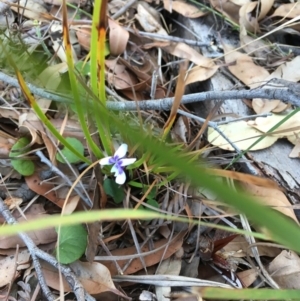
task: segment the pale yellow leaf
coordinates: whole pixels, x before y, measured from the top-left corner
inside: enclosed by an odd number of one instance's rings
[[[241,121],[222,125],[220,125],[219,128],[231,142],[232,141],[239,149],[244,150],[248,149],[251,145],[261,137],[262,133],[259,131],[249,126],[246,121]],[[233,151],[234,149],[219,133],[211,128],[208,128],[208,140],[212,145],[220,147],[221,149]],[[257,150],[266,148],[270,146],[276,142],[277,137],[271,136],[266,136],[263,140],[256,144],[251,150]]]
[[[202,81],[206,80],[213,76],[216,72],[220,66],[214,65],[210,67],[201,66],[197,66],[195,67],[189,72],[185,82],[186,85],[190,84],[195,82]]]
[[[294,133],[300,132],[300,112],[298,112],[286,121],[275,130],[271,135],[280,138],[292,135],[294,135]],[[278,114],[273,114],[273,115],[266,117],[258,117],[253,121],[249,121],[248,124],[249,125],[259,130],[260,131],[265,133],[281,121],[286,117],[286,115]]]

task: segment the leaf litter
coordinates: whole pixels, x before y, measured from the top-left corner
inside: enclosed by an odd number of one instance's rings
[[[299,16],[299,3],[286,4],[275,1],[250,2],[246,1],[210,1],[209,5],[192,1],[140,1],[127,6],[127,1],[113,0],[108,3],[108,33],[105,48],[106,83],[112,98],[119,97],[137,102],[147,99],[159,99],[176,95],[171,112],[139,111],[140,116],[132,113],[119,114],[120,118],[135,127],[141,121],[150,134],[166,139],[178,149],[187,150],[187,158],[198,163],[198,157],[206,157],[206,163],[215,177],[245,190],[263,204],[271,207],[299,223],[293,209],[297,204],[292,205],[283,190],[271,181],[232,171],[216,172],[231,162],[233,157],[221,151],[247,150],[259,137],[265,136],[250,151],[268,148],[280,138],[287,139],[296,145],[290,157],[299,157],[298,113],[269,134],[264,135],[294,108],[276,99],[271,101],[255,98],[248,103],[256,114],[272,112],[270,116],[251,118],[218,125],[218,131],[209,126],[211,115],[206,115],[207,137],[203,122],[178,114],[179,109],[190,113],[190,109],[180,104],[185,88],[191,84],[201,85],[225,67],[236,79],[249,88],[268,88],[273,78],[299,82],[299,57],[297,52],[285,53],[282,45],[271,45],[270,40],[257,38],[279,25],[285,28],[285,22]],[[132,180],[123,187],[112,186],[119,193],[112,192],[90,172],[81,177],[83,170],[78,157],[72,159],[24,101],[21,90],[2,82],[0,114],[1,121],[0,144],[1,166],[1,197],[10,208],[18,222],[56,213],[70,214],[75,210],[83,210],[79,195],[73,192],[65,201],[71,185],[80,175],[80,184],[88,195],[94,195],[94,202],[101,203],[101,209],[136,206],[171,214],[182,215],[232,227],[232,232],[241,225],[239,214],[219,203],[212,192],[199,187],[195,189],[178,179],[175,173],[160,166],[148,156],[138,167],[138,174],[128,170]],[[215,287],[224,279],[233,287],[251,287],[260,277],[259,267],[247,258],[255,253],[246,240],[232,251],[231,246],[243,236],[226,235],[206,226],[196,228],[163,220],[139,222],[103,222],[94,240],[95,249],[90,263],[78,260],[70,265],[87,292],[95,296],[107,292],[126,298],[135,296],[126,285],[114,283],[114,276],[136,274],[142,279],[145,274],[152,275],[186,276],[208,280],[215,277]],[[11,29],[12,18],[8,17],[2,26],[1,47],[9,53],[28,82],[59,93],[68,91],[66,52],[62,46],[61,1],[39,1],[35,0],[9,4],[6,9],[18,19],[13,33]],[[176,20],[176,12],[186,18],[204,18],[215,13],[233,26],[239,26],[240,47],[227,44],[220,39],[224,52],[214,59],[206,55],[183,40],[176,42],[172,25]],[[88,83],[90,75],[89,55],[91,39],[92,9],[86,1],[68,1],[68,12],[73,60],[78,63],[78,76]],[[33,275],[29,251],[15,249],[25,245],[19,237],[0,238],[0,252],[15,251],[14,257],[2,255],[0,270],[6,270],[8,274],[1,273],[1,288],[17,282],[22,289],[18,294],[25,299],[35,290],[28,282]],[[299,258],[297,254],[271,244],[257,249],[259,256],[267,257],[265,269],[282,288],[298,288]],[[63,103],[56,103],[46,98],[36,98],[38,105],[64,137],[77,140],[73,147],[84,149],[82,155],[91,154],[74,110]],[[66,283],[61,285],[58,272],[43,261],[42,267],[46,284],[57,292],[70,290]],[[57,233],[52,229],[29,233],[36,246],[57,242]],[[152,290],[161,301],[171,294],[170,285],[163,282]],[[12,68],[3,54],[0,59],[3,73],[12,74]],[[18,139],[27,139],[16,159],[11,158]],[[50,170],[44,158],[35,155],[42,148],[45,157],[49,158]],[[182,264],[191,262],[197,263],[184,270]],[[115,134],[114,143],[119,146],[122,141]],[[23,166],[22,162],[34,166],[34,170]],[[299,36],[297,24],[292,23],[293,29]],[[88,92],[83,88],[80,92],[86,97]],[[55,165],[61,173],[52,172]],[[131,144],[131,155],[136,151]],[[127,8],[115,18],[123,7]],[[178,70],[184,60],[185,67]],[[206,48],[215,46],[213,41]],[[16,164],[21,164],[21,173]],[[143,288],[149,289],[145,281]],[[272,287],[266,280],[265,286]],[[46,251],[53,253],[53,247]],[[185,287],[184,280],[180,286]]]

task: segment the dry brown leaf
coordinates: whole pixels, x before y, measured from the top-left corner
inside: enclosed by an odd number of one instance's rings
[[[189,72],[185,82],[186,84],[187,85],[188,85],[195,82],[202,81],[206,80],[210,78],[215,74],[219,67],[220,66],[214,65],[210,67],[201,66],[197,66],[195,67],[190,71]]]
[[[269,264],[268,270],[272,277],[278,284],[282,289],[300,289],[300,284],[299,280],[300,274],[300,261],[299,257],[295,252],[291,251],[284,250]]]
[[[252,257],[254,256],[252,251],[250,247],[249,249],[249,244],[246,240],[244,236],[237,236],[230,242],[225,246],[224,245],[223,249],[225,253],[229,253],[234,257],[244,257],[248,254]],[[282,251],[278,248],[273,247],[265,245],[258,245],[257,247],[260,256],[265,256],[274,258],[276,256]]]
[[[262,133],[248,125],[246,121],[239,121],[223,125],[220,125],[219,128],[231,142],[233,142],[239,149],[244,150],[248,149],[249,147],[261,137]],[[234,149],[218,132],[211,128],[208,128],[208,140],[212,145],[220,147],[221,149],[233,151]],[[252,151],[266,148],[270,146],[275,143],[278,137],[273,136],[269,135],[262,140],[256,144],[251,149]]]
[[[225,62],[229,65],[228,68],[233,75],[234,75],[245,84],[251,88],[255,88],[261,84],[269,74],[267,70],[262,67],[257,65],[253,62],[252,58],[247,55],[233,50],[235,49],[228,45],[223,45],[225,54]]]
[[[90,49],[91,31],[91,27],[89,26],[78,26],[80,27],[76,27],[76,34],[78,41],[78,42],[85,50],[89,51]]]
[[[300,132],[300,112],[298,112],[286,121],[281,125],[273,132],[270,135],[279,138],[290,136]],[[273,115],[265,117],[258,117],[253,121],[248,121],[248,125],[253,127],[264,133],[265,133],[281,121],[287,116],[285,115],[277,114],[273,114]]]
[[[129,33],[115,21],[109,18],[108,21],[110,30],[109,31],[109,37],[110,53],[115,56],[121,55],[125,50],[126,48],[129,37]]]
[[[11,137],[1,130],[0,131],[0,159],[1,157],[3,158],[8,157],[11,149],[14,144],[15,144],[16,140],[15,138],[11,138]]]
[[[203,16],[207,14],[209,12],[200,11],[202,10],[198,7],[188,3],[184,1],[180,1],[176,0],[174,1],[172,1],[172,10],[173,10],[182,15],[185,17],[192,18],[198,18]]]
[[[186,44],[184,43],[171,43],[171,45],[162,48],[165,50],[165,51],[173,55],[181,58],[186,59],[194,63],[199,66],[207,68],[212,68],[216,66],[212,60],[212,59],[205,57],[195,50]]]
[[[107,268],[101,264],[96,262],[92,263],[77,261],[69,265],[70,266],[85,289],[89,294],[99,294],[105,292],[112,292],[122,297],[123,295],[116,289],[109,272]],[[47,285],[59,291],[61,288],[60,284],[58,280],[59,278],[58,271],[47,263],[42,261],[42,269]],[[69,292],[70,288],[64,278],[63,281],[63,288],[62,288],[64,292]]]
[[[57,240],[57,234],[53,226],[52,228],[32,231],[27,233],[36,245],[45,244],[53,242]],[[15,248],[17,244],[21,247],[25,247],[25,244],[21,238],[17,235],[13,236],[1,236],[0,241],[0,248],[4,249]],[[33,220],[39,218],[46,218],[51,215],[46,214],[42,206],[33,205],[30,213],[25,213],[26,219],[28,221]],[[25,221],[23,217],[17,217],[17,221],[21,223]]]
[[[280,4],[280,5],[275,11],[272,15],[272,17],[278,17],[289,18],[291,19],[299,16],[300,14],[300,3],[298,2],[294,2],[296,3]]]
[[[242,184],[241,182],[241,187],[251,196],[252,196],[257,200],[263,205],[270,206],[278,211],[294,220],[298,225],[298,221],[296,217],[293,209],[289,201],[286,197],[284,193],[281,191],[276,189],[260,187],[255,185],[243,182]]]
[[[174,237],[170,244],[168,239],[164,239],[154,242],[154,250],[157,250],[149,255],[144,256],[144,260],[147,268],[159,262],[163,259],[167,259],[180,249],[182,245],[183,239],[185,232],[182,232],[175,237]],[[135,258],[131,263],[124,273],[127,275],[132,274],[142,269],[143,269],[143,264],[139,258]],[[132,255],[136,254],[136,248],[137,247],[133,246],[128,248],[122,249],[118,249],[111,251],[111,255],[113,256]],[[110,261],[99,261],[107,267],[112,275],[117,275],[118,273],[116,266],[114,261],[108,262]],[[121,269],[127,264],[128,260],[117,260],[118,264],[121,268]],[[142,252],[150,252],[148,245],[140,248]]]
[[[122,295],[116,288],[111,278],[109,270],[103,265],[99,263],[95,262],[91,263],[77,261],[69,265],[76,275],[80,275],[80,281],[83,285],[85,289],[88,293],[93,294],[97,294],[108,291],[112,292],[122,297]]]
[[[260,11],[258,17],[258,21],[262,20],[267,14],[273,6],[274,2],[274,0],[261,0],[260,3]]]
[[[186,134],[188,132],[186,124],[184,121],[184,116],[180,116],[175,123],[171,131],[172,140],[177,141],[175,142],[185,143],[185,144],[187,143]]]
[[[259,98],[255,98],[257,99],[253,99],[252,103],[252,107],[254,111],[258,114],[268,113],[273,111],[274,110],[278,107],[279,107],[282,102],[279,100],[267,100]],[[284,109],[288,106],[286,105],[285,105]]]
[[[257,278],[259,274],[258,269],[254,268],[246,270],[245,271],[239,272],[237,274],[238,279],[242,282],[244,288],[248,288],[250,285],[254,283],[254,282]]]
[[[28,268],[30,265],[30,254],[28,250],[24,250],[15,255],[7,256],[7,257],[1,260],[0,261],[0,270],[2,271],[0,274],[0,287],[2,287],[14,281],[20,273],[19,271]]]
[[[274,72],[265,78],[266,83],[267,82],[274,78],[283,79],[288,81],[297,82],[300,80],[300,56],[298,56],[291,61],[281,64]],[[252,103],[254,111],[258,114],[267,113],[273,111],[281,112],[286,109],[288,105],[278,100],[272,101],[261,99],[254,99]]]

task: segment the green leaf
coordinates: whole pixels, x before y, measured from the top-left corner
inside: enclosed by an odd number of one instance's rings
[[[22,175],[24,176],[28,176],[33,174],[35,169],[34,163],[31,160],[19,158],[13,159],[15,157],[20,156],[25,153],[28,152],[28,148],[25,147],[31,142],[28,138],[24,137],[18,140],[13,146],[10,151],[9,156],[11,159],[11,163],[14,169]]]
[[[60,228],[60,232],[56,227],[56,230],[59,234],[59,244],[56,250],[57,258],[60,263],[67,264],[71,263],[75,261],[81,257],[84,253],[87,246],[87,232],[85,228],[80,224],[76,225],[70,226],[64,226]]]
[[[146,203],[151,206],[155,208],[159,209],[159,205],[157,201],[154,199],[148,199]],[[144,207],[145,210],[147,210],[156,211],[147,207]]]
[[[122,202],[125,196],[125,194],[122,188],[117,184],[116,184],[114,180],[107,178],[106,180],[105,178],[103,185],[105,193],[113,198],[114,202],[118,204]]]
[[[81,161],[81,159],[77,156],[69,149],[65,147],[61,150],[61,151],[64,156],[69,163],[76,163]],[[82,155],[84,154],[84,148],[82,144],[78,139],[74,138],[67,137],[66,140],[68,143]],[[57,153],[56,156],[56,158],[59,162],[64,163],[65,163],[65,161],[61,154]]]
[[[78,61],[75,65],[75,67],[79,72],[80,74],[84,76],[89,75],[90,71],[90,62],[86,62],[86,63],[82,61]]]

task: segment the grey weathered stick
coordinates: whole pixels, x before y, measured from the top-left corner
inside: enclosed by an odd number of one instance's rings
[[[37,247],[32,240],[27,234],[23,233],[18,234],[26,245],[33,259],[34,265],[38,275],[38,279],[42,289],[48,300],[54,301],[57,297],[53,295],[49,289],[42,274],[41,268],[39,263],[37,257],[45,261],[54,267],[60,270],[64,276],[70,287],[76,295],[78,301],[85,301],[83,300],[91,301],[95,301],[95,299],[85,292],[83,287],[72,270],[68,267],[61,264],[52,256]],[[8,224],[17,224],[16,219],[12,215],[8,208],[4,203],[4,202],[0,197],[0,212]]]
[[[285,87],[279,88],[267,89],[259,88],[248,90],[217,91],[211,91],[186,95],[183,96],[181,103],[185,104],[206,101],[217,99],[221,100],[232,99],[239,99],[246,98],[250,99],[254,98],[273,99],[278,99],[284,102],[289,103],[300,108],[300,85],[296,83],[286,81],[278,80],[278,82]],[[165,98],[163,99],[138,101],[139,109],[146,110],[164,110],[169,111],[173,103],[173,98]],[[60,102],[72,103],[72,97],[65,95],[64,96],[46,91],[31,84],[27,84],[32,93],[45,98]],[[107,101],[107,108],[116,111],[137,111],[136,102],[130,101],[119,102],[111,101]],[[18,81],[15,79],[1,72],[0,73],[0,80],[1,80],[15,87],[19,87]]]

